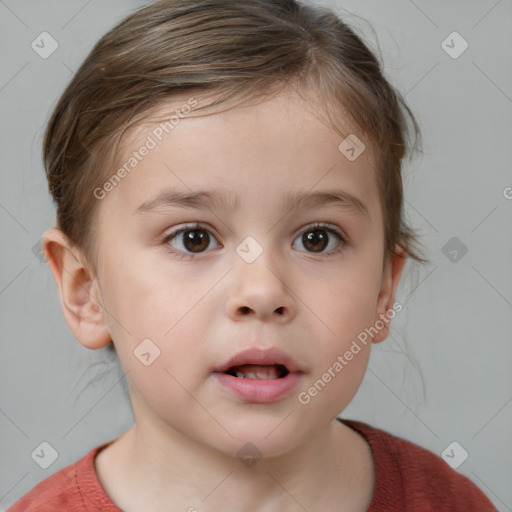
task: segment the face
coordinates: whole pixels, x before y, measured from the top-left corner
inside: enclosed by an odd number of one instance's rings
[[[281,454],[305,442],[327,425],[350,403],[360,385],[367,365],[371,343],[353,342],[378,319],[383,270],[384,242],[382,211],[369,149],[351,162],[338,148],[343,139],[320,119],[313,108],[288,90],[265,102],[206,116],[185,117],[160,141],[154,134],[156,125],[140,125],[126,141],[121,161],[125,161],[151,138],[156,143],[128,174],[99,201],[97,294],[105,309],[105,321],[131,386],[131,395],[138,428],[185,437],[233,455],[249,440],[266,456]],[[229,359],[251,348],[260,352],[246,355],[229,366]],[[177,195],[208,194],[173,203]],[[177,107],[162,106],[162,118]],[[326,194],[338,195],[341,199],[325,201]],[[292,206],[291,198],[306,198]],[[352,348],[352,358],[343,357]]]

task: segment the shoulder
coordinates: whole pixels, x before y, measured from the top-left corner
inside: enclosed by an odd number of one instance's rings
[[[68,510],[86,510],[82,506],[82,500],[80,491],[77,485],[77,467],[80,463],[80,460],[74,464],[68,466],[60,470],[39,483],[23,496],[13,505],[8,510],[8,512],[29,512],[33,511],[44,512],[59,509],[66,506]]]
[[[473,511],[477,512],[496,512],[496,508],[482,491],[470,479],[454,470],[439,456],[430,451],[402,438],[358,421],[342,419],[342,422],[362,435],[370,445],[374,460],[376,477],[374,495],[368,512],[391,509],[412,511],[419,510],[423,512],[442,510],[449,510],[453,512]]]
[[[10,507],[6,512],[53,512],[57,510],[72,510],[76,512],[81,512],[102,510],[115,511],[119,510],[109,499],[98,480],[94,467],[94,458],[98,452],[111,443],[105,443],[89,451],[85,456],[74,463],[61,469],[37,484]]]

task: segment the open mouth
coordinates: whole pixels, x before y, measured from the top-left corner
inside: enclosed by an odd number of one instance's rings
[[[252,347],[236,354],[213,369],[213,376],[222,388],[227,391],[230,398],[235,398],[245,403],[268,404],[278,402],[290,396],[293,390],[298,387],[302,378],[306,373],[301,365],[285,352],[277,347],[264,348]]]
[[[233,366],[224,372],[222,372],[234,377],[248,379],[278,379],[286,377],[289,373],[289,370],[284,365],[278,364],[267,365],[245,364],[246,365]]]

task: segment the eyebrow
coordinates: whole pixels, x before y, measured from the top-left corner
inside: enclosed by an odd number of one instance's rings
[[[168,207],[174,207],[204,209],[222,209],[228,211],[233,211],[241,205],[238,197],[214,191],[181,192],[173,190],[169,190],[161,193],[155,197],[144,202],[135,211],[135,215],[164,209]],[[302,192],[289,193],[285,195],[281,203],[282,210],[286,212],[295,209],[312,209],[317,207],[333,205],[355,213],[363,217],[370,218],[369,212],[365,203],[355,196],[343,190],[327,190],[306,193]]]

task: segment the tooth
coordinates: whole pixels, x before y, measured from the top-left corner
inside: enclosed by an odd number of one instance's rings
[[[279,378],[279,374],[278,370],[274,367],[263,368],[250,370],[248,369],[244,371],[236,370],[236,377],[240,378],[259,379],[275,379]]]

